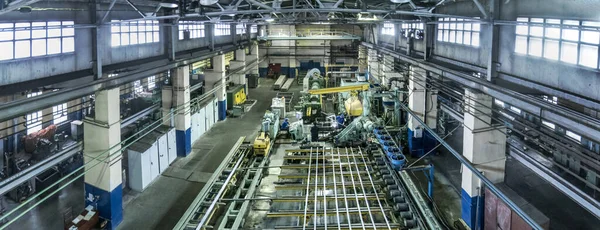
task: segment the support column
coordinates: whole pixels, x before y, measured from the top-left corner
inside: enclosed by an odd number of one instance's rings
[[[176,130],[177,154],[178,156],[185,157],[191,152],[191,126],[190,101],[189,66],[187,65],[175,68],[171,74],[173,82],[173,87],[172,95],[173,99],[172,104],[176,111],[174,115],[174,122]]]
[[[215,93],[218,99],[218,120],[221,121],[226,119],[227,102],[226,101],[226,86],[225,88],[226,83],[225,62],[225,56],[223,54],[212,57],[213,70],[205,71],[205,75],[207,90],[211,90],[220,82],[222,87]]]
[[[245,69],[246,63],[246,58],[245,49],[239,49],[234,52],[235,56],[235,60],[230,61],[230,70],[237,70],[237,74],[232,74],[231,79],[231,80],[234,84],[243,85],[244,85],[245,92],[247,96],[248,92],[248,89],[246,80],[245,75],[246,67]]]
[[[427,92],[426,87],[425,89],[427,73],[424,69],[413,66],[411,66],[409,76],[409,100],[409,108],[418,115],[420,119],[424,120],[431,129],[435,130],[437,126],[437,97],[435,96],[437,93],[433,91]],[[420,157],[435,147],[436,142],[432,135],[425,130],[415,118],[411,117],[408,121],[408,145],[411,156]]]
[[[506,145],[506,128],[502,125],[490,126],[492,120],[490,116],[493,99],[489,95],[469,90],[465,90],[465,97],[464,129],[463,140],[463,156],[468,160],[492,182],[497,183],[503,182],[505,173],[505,165],[506,157],[505,153]],[[463,165],[462,171],[461,210],[461,217],[471,229],[482,229],[483,224],[484,208],[483,192],[480,180],[468,169]]]
[[[173,102],[173,87],[171,86],[163,86],[161,92],[162,101],[161,108],[163,123],[161,124],[171,127],[173,127],[175,122],[173,121],[175,120],[173,116],[171,113]]]
[[[85,203],[94,207],[98,210],[100,217],[109,220],[108,229],[115,229],[121,222],[123,218],[122,199],[122,171],[120,147],[121,138],[120,131],[120,115],[119,88],[117,88],[97,92],[95,96],[95,118],[86,118],[84,121],[84,158],[86,166],[85,183]]]
[[[246,62],[256,61],[255,62],[250,69],[249,73],[252,74],[259,74],[259,67],[260,63],[258,63],[260,60],[259,52],[259,48],[258,43],[255,42],[251,44],[250,49],[250,53],[246,58]]]
[[[358,64],[359,64],[358,68],[358,72],[360,73],[364,73],[367,71],[368,67],[368,66],[367,47],[362,45],[359,46],[358,55]]]

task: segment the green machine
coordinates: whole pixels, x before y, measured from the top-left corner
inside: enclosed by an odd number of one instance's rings
[[[230,110],[235,106],[243,104],[246,100],[245,85],[228,85],[227,88],[227,109]]]
[[[321,114],[322,105],[321,96],[319,95],[312,95],[308,93],[308,90],[312,90],[321,89],[325,87],[325,79],[321,75],[319,70],[315,68],[309,71],[306,76],[303,80],[303,89],[304,93],[300,98],[299,104],[295,107],[296,111],[301,111],[302,113],[303,120],[308,121],[312,121]]]

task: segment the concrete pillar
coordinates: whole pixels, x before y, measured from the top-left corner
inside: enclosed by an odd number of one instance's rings
[[[424,120],[429,127],[435,130],[437,125],[436,119],[437,109],[437,97],[435,92],[427,92],[425,87],[427,72],[423,69],[411,65],[409,75],[409,100],[409,108],[418,115],[420,119]],[[435,147],[436,142],[432,135],[426,131],[417,120],[411,116],[408,121],[408,145],[411,156],[419,157],[428,152]]]
[[[161,90],[162,90],[161,96],[162,98],[161,103],[162,101],[161,108],[163,123],[161,124],[171,127],[173,127],[175,122],[174,121],[174,117],[171,113],[173,102],[173,87],[171,86],[163,86]]]
[[[191,126],[190,101],[189,65],[185,65],[173,69],[172,78],[173,85],[172,98],[173,96],[172,104],[176,111],[174,115],[174,123],[176,131],[177,152],[178,156],[186,157],[191,151]]]
[[[42,128],[45,128],[53,124],[53,107],[49,107],[42,110]]]
[[[95,118],[86,118],[84,121],[84,160],[86,165],[85,184],[85,203],[98,209],[100,217],[109,220],[108,229],[115,229],[121,222],[123,218],[122,201],[122,180],[121,153],[119,152],[121,139],[120,130],[120,115],[119,88],[117,88],[97,92],[95,98]]]
[[[255,62],[258,62],[260,60],[259,49],[258,43],[254,42],[250,47],[250,53],[246,58],[246,62],[250,62],[251,60],[255,60]],[[259,74],[259,64],[261,63],[254,63],[250,69],[249,73],[252,74]]]
[[[226,83],[225,62],[225,56],[221,54],[213,57],[212,60],[213,69],[211,70],[205,71],[205,75],[207,90],[211,90],[220,82],[222,86],[221,89],[216,92],[215,93],[218,99],[218,120],[225,120],[226,118],[227,103],[226,100],[227,99],[226,94],[226,86],[225,88]]]
[[[244,85],[245,87],[245,92],[247,96],[248,90],[247,84],[245,76],[246,67],[246,58],[245,49],[237,49],[239,50],[235,50],[235,60],[230,61],[230,70],[234,70],[239,69],[239,71],[231,76],[231,81],[235,84]]]
[[[503,182],[504,178],[506,157],[505,153],[506,145],[506,128],[502,125],[491,127],[491,117],[490,117],[493,98],[487,95],[466,89],[465,95],[464,131],[463,138],[463,156],[468,160],[492,182],[497,183]],[[461,196],[462,208],[461,217],[471,229],[480,229],[483,224],[483,219],[484,201],[482,197],[481,184],[480,180],[463,165],[462,172],[462,186]]]

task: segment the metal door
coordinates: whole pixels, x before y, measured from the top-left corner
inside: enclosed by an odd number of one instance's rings
[[[160,171],[159,168],[159,162],[158,147],[156,141],[149,150],[148,150],[150,158],[150,172],[151,180],[149,181],[153,181],[156,177],[158,177]]]
[[[168,153],[168,163],[170,164],[174,162],[177,157],[176,142],[176,132],[174,128],[171,128],[168,133],[167,131]]]
[[[168,154],[168,149],[167,134],[160,136],[158,140],[158,146],[159,166],[159,173],[161,174],[167,169],[169,165]]]

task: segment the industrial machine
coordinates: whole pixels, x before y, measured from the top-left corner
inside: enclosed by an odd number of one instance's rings
[[[253,145],[254,153],[255,156],[264,156],[262,157],[268,156],[269,150],[270,152],[271,143],[271,139],[266,132],[261,131],[254,141]]]
[[[309,71],[303,80],[303,91],[305,94],[300,97],[300,101],[296,107],[294,108],[298,111],[302,111],[303,116],[303,120],[308,121],[314,121],[315,118],[321,116],[322,103],[320,95],[314,95],[308,94],[309,90],[314,90],[321,89],[325,87],[325,79],[320,75],[320,71],[316,68]]]
[[[232,84],[227,86],[227,109],[229,110],[233,109],[234,106],[242,105],[246,100],[246,96],[245,87],[244,85],[234,85]]]

